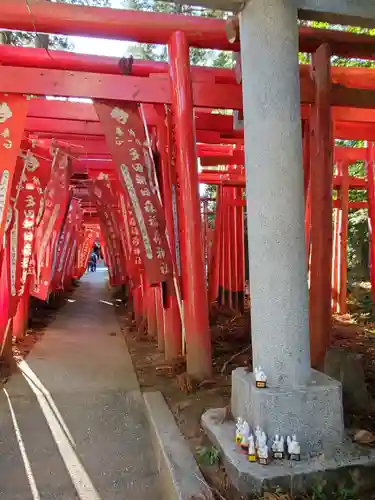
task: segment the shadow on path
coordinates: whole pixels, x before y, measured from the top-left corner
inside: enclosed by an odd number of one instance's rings
[[[141,500],[149,497],[156,500],[161,499],[156,468],[156,461],[153,455],[143,401],[127,348],[114,314],[114,304],[106,288],[106,271],[99,268],[97,272],[85,275],[79,287],[46,330],[43,338],[37,343],[27,359],[20,363],[18,373],[14,374],[0,395],[0,500],[74,499],[89,500]]]

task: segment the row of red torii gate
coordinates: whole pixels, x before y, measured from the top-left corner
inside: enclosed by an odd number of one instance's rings
[[[73,279],[79,279],[85,271],[93,243],[100,240],[108,266],[111,286],[128,284],[137,323],[147,317],[149,333],[155,335],[168,360],[186,351],[188,373],[201,379],[211,372],[211,342],[209,324],[209,304],[216,302],[243,313],[245,282],[245,163],[242,114],[241,68],[229,69],[190,67],[189,46],[196,46],[239,51],[238,34],[227,41],[225,21],[167,15],[164,27],[146,41],[168,43],[170,64],[89,56],[0,45],[0,166],[1,316],[0,337],[3,344],[13,325],[13,335],[22,336],[30,295],[46,301],[52,292],[69,288]],[[300,29],[300,47],[314,54],[312,66],[300,66],[301,104],[305,206],[306,256],[309,263],[311,343],[312,364],[319,365],[328,346],[332,311],[346,312],[348,210],[368,207],[370,240],[375,214],[372,142],[375,138],[375,70],[360,68],[330,68],[331,54],[371,58],[375,47],[372,37],[322,30]],[[42,19],[43,32],[105,36],[115,20],[110,10],[52,4],[41,13],[35,5],[33,25]],[[15,16],[9,9],[13,2],[7,1],[0,9],[5,29],[27,29],[30,12],[20,9]],[[121,38],[134,38],[134,16],[149,23],[162,23],[162,18],[151,13],[129,13],[125,16]],[[218,185],[213,213],[211,200],[200,197],[199,183]],[[334,139],[369,140],[365,148],[335,147]],[[366,162],[367,175],[362,178],[349,176],[349,165],[359,161]],[[367,201],[349,202],[349,192],[356,189],[367,190]],[[93,103],[50,100],[46,97],[90,97]],[[86,29],[87,14],[101,22]],[[375,245],[371,245],[371,269],[375,270]],[[231,115],[216,112],[221,109],[231,110]],[[139,28],[140,41],[144,41],[144,32]],[[201,34],[210,33],[205,42]]]

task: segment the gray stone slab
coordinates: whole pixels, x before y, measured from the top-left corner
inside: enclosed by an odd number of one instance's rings
[[[259,424],[269,437],[279,434],[284,436],[296,434],[303,454],[317,453],[328,449],[332,446],[342,442],[344,435],[344,430],[341,389],[340,383],[320,372],[313,370],[309,384],[298,389],[274,388],[256,389],[254,375],[243,368],[238,368],[232,372],[232,399],[231,406],[234,418],[243,417],[253,429]]]
[[[349,489],[355,488],[361,491],[371,490],[375,485],[375,455],[374,451],[356,446],[348,442],[344,443],[331,452],[331,456],[322,455],[299,462],[281,461],[273,461],[268,466],[263,466],[257,463],[249,463],[245,455],[241,454],[235,442],[235,422],[222,422],[226,409],[211,409],[202,415],[202,426],[211,440],[221,452],[221,458],[227,473],[235,487],[243,494],[261,495],[266,491],[270,492],[278,490],[295,494],[308,492],[315,487],[325,481],[329,491],[336,491],[339,486]]]
[[[364,365],[363,355],[358,353],[352,352],[346,349],[335,347],[328,350],[325,357],[324,366],[324,373],[337,380],[342,384],[343,400],[344,409],[350,412],[363,411],[367,412],[370,402],[370,397],[367,386]]]
[[[189,448],[177,426],[173,416],[164,399],[163,395],[159,392],[144,393],[144,397],[152,433],[154,446],[154,453],[156,454],[158,469],[160,474],[163,490],[163,499],[168,500],[186,500],[190,499],[199,500],[213,500],[213,496],[201,473]]]

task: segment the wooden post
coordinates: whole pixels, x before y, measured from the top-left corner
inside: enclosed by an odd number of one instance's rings
[[[157,332],[158,328],[157,321],[156,308],[155,293],[154,288],[147,284],[145,291],[146,310],[147,320],[147,326],[148,336],[151,340],[157,338]]]
[[[178,271],[176,245],[174,206],[177,212],[177,206],[174,205],[174,201],[173,192],[176,184],[175,177],[175,155],[173,140],[172,122],[169,110],[165,111],[164,106],[155,106],[155,109],[158,114],[159,120],[157,131],[157,143],[161,161],[161,192],[170,249],[172,255],[174,275],[178,278]],[[177,288],[178,284],[176,280],[163,283],[160,292],[160,302],[163,308],[163,336],[165,359],[169,360],[177,358],[181,354],[182,346],[181,318],[177,296],[178,291]],[[158,321],[158,326],[161,322],[161,314],[159,310]],[[158,329],[159,336],[161,341],[161,333]]]
[[[156,309],[157,331],[158,352],[159,351],[164,353],[165,347],[165,311],[163,307],[162,295],[161,290],[161,285],[154,288],[155,299]]]
[[[330,62],[331,52],[328,44],[322,44],[312,56],[312,75],[315,82],[315,101],[312,106],[311,115],[311,232],[310,302],[310,332],[311,362],[313,367],[319,367],[323,361],[327,350],[330,344],[331,326],[331,283],[332,261],[332,182],[333,172],[332,153],[333,149],[332,126],[330,102],[331,84],[331,66]]]
[[[225,190],[222,186],[221,205],[221,221],[219,239],[219,299],[219,303],[222,307],[225,303],[224,285],[225,279],[225,213],[226,207],[225,194]]]
[[[208,298],[209,304],[213,303],[218,298],[219,292],[220,257],[220,243],[222,224],[222,187],[218,186],[216,197],[216,211],[214,232],[212,248],[210,253],[209,270],[209,278]]]
[[[373,146],[372,142],[369,142],[367,150],[367,172],[368,194],[368,220],[369,232],[370,254],[370,276],[372,292],[372,306],[373,312],[375,309],[375,244],[374,239],[375,217],[375,194],[374,171],[374,153]]]
[[[303,128],[303,158],[304,180],[305,211],[305,229],[306,247],[306,251],[307,263],[309,264],[310,251],[311,241],[311,171],[310,164],[311,160],[310,139],[311,141],[310,132],[310,118],[307,120],[305,120]]]
[[[333,209],[333,232],[332,255],[332,283],[331,306],[332,312],[338,312],[339,294],[340,267],[340,233],[341,211],[339,207]]]
[[[341,165],[342,173],[342,179],[340,193],[341,191],[341,202],[340,245],[340,276],[339,299],[339,311],[342,315],[347,313],[347,253],[348,231],[349,198],[349,178],[348,163],[344,161]]]
[[[227,291],[227,304],[230,309],[233,309],[233,294],[232,296],[233,288],[233,284],[234,272],[233,265],[235,257],[234,254],[234,224],[233,218],[234,208],[232,203],[233,201],[233,188],[228,186],[227,191],[227,208],[225,213],[226,227],[226,247],[227,251],[226,255]]]
[[[28,289],[26,289],[18,304],[16,313],[13,319],[13,336],[19,339],[23,338],[27,329],[28,322],[29,310],[30,295]]]
[[[207,290],[201,242],[201,232],[199,183],[197,163],[193,99],[189,52],[189,42],[185,33],[179,31],[172,34],[168,47],[170,67],[170,77],[177,158],[177,168],[180,187],[180,200],[181,204],[180,215],[182,222],[182,236],[183,240],[181,256],[182,281],[183,291],[183,318],[186,335],[187,367],[188,374],[198,379],[203,379],[210,376],[212,369],[211,336],[209,326],[208,311]]]
[[[230,260],[229,253],[230,251],[228,237],[228,210],[229,206],[228,199],[228,187],[223,187],[223,215],[222,238],[222,262],[223,284],[222,282],[223,290],[223,305],[228,308],[229,302],[228,298],[229,294],[229,280]]]
[[[245,312],[244,311],[244,300],[245,278],[245,243],[244,220],[244,210],[243,206],[236,206],[236,235],[237,257],[237,289],[236,291],[238,299],[238,308],[241,313]],[[235,198],[238,202],[242,202],[243,198],[242,193],[244,192],[240,186],[235,189]]]

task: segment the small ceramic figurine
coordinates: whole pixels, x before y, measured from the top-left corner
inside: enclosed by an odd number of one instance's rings
[[[296,461],[300,461],[300,453],[301,455],[300,449],[300,445],[297,440],[296,435],[293,435],[289,445],[288,447],[288,451],[290,460]]]
[[[243,420],[240,416],[237,420],[236,425],[236,438],[235,436],[236,443],[237,445],[241,445],[242,437],[242,430]]]
[[[241,433],[242,438],[241,441],[241,449],[243,453],[248,454],[249,444],[249,439],[250,431],[249,424],[245,421],[243,421]]]
[[[256,450],[255,446],[254,437],[252,433],[249,438],[248,455],[248,460],[251,462],[256,462]]]
[[[279,453],[282,453],[282,458],[286,457],[285,456],[285,440],[283,436],[280,437],[279,446]]]
[[[273,442],[272,447],[273,458],[278,459],[283,459],[284,457],[284,439],[281,435],[281,438],[277,433]]]
[[[272,445],[272,451],[274,452],[278,451],[279,441],[279,436],[280,435],[276,434]]]
[[[257,425],[255,431],[255,445],[257,450],[259,446],[259,444],[260,438],[262,434],[262,431],[259,425]]]
[[[256,386],[258,388],[265,388],[267,384],[267,377],[265,373],[262,368],[263,367],[258,367],[260,368],[256,368],[254,374],[255,374]]]
[[[263,465],[267,465],[269,460],[268,453],[267,438],[264,432],[262,432],[262,433],[259,440],[258,457],[259,464]]]
[[[267,436],[265,432],[263,431],[262,430],[261,437],[261,441],[262,443],[266,443],[267,441]]]

